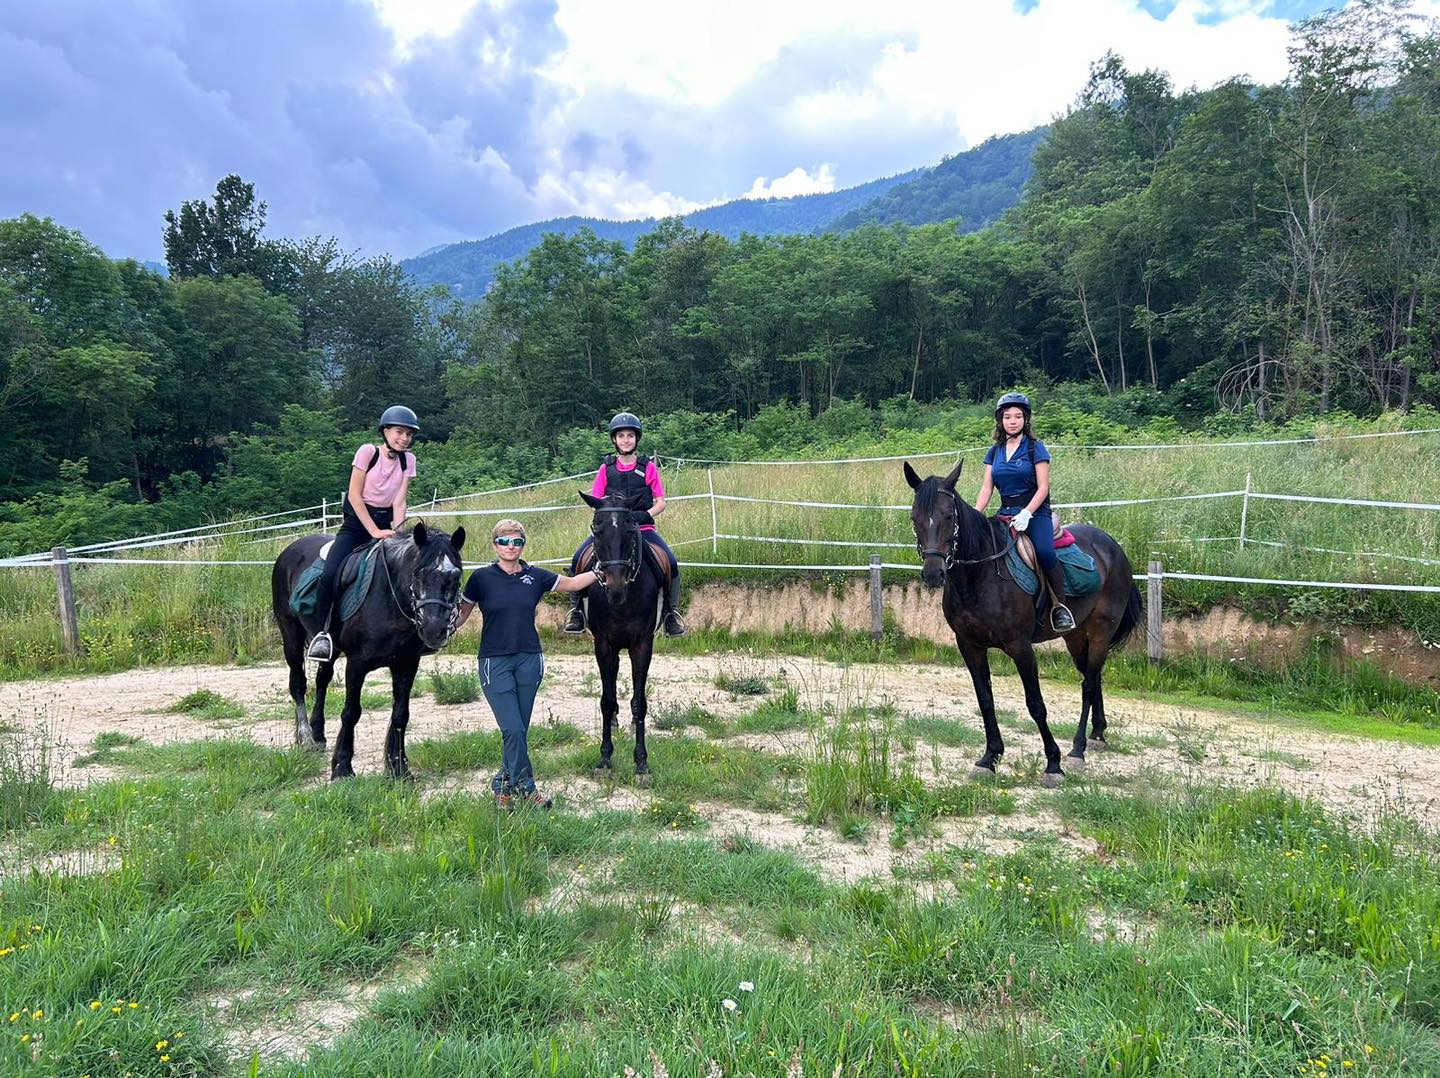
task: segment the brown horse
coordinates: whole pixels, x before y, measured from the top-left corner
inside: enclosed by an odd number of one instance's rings
[[[1013,659],[1024,687],[1027,708],[1041,735],[1046,759],[1044,786],[1059,786],[1064,780],[1059,748],[1050,731],[1032,643],[1058,636],[1047,626],[1037,630],[1034,600],[1008,577],[1004,562],[1011,544],[1008,526],[979,512],[954,490],[964,464],[959,462],[949,475],[921,480],[907,461],[903,473],[915,492],[911,520],[922,559],[921,578],[929,588],[944,587],[942,608],[973,681],[986,735],[986,750],[976,762],[971,775],[993,776],[1004,746],[996,719],[987,650],[998,647]],[[1128,557],[1111,535],[1090,525],[1070,527],[1080,548],[1093,558],[1103,581],[1097,593],[1068,599],[1077,627],[1063,637],[1073,661],[1082,676],[1082,710],[1067,763],[1074,772],[1084,769],[1086,748],[1104,749],[1106,724],[1100,675],[1109,652],[1123,643],[1139,621],[1142,606]]]

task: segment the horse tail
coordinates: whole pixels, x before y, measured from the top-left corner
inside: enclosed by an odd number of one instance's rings
[[[1141,619],[1142,609],[1142,602],[1138,586],[1132,584],[1130,596],[1124,613],[1109,644],[1112,649],[1117,649],[1124,644]]]

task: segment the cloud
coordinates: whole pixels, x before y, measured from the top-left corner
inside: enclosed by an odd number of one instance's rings
[[[1049,121],[1074,99],[1093,60],[1112,48],[1133,68],[1161,67],[1180,85],[1208,86],[1239,73],[1270,82],[1285,75],[1286,18],[1309,14],[1316,0],[1092,0],[979,0],[951,5],[922,0],[735,1],[723,6],[642,0],[256,0],[240,6],[227,0],[55,0],[0,6],[0,145],[0,217],[33,211],[80,229],[111,253],[158,259],[163,212],[185,199],[208,196],[221,176],[234,171],[257,185],[274,235],[336,234],[349,247],[403,256],[438,243],[481,236],[524,222],[571,213],[624,217],[677,213],[733,197],[767,197],[832,189],[926,164],[997,134]]]
[[[833,164],[823,163],[815,169],[813,174],[798,166],[790,172],[771,181],[767,181],[765,177],[756,177],[751,187],[742,197],[749,199],[781,198],[834,191],[836,186]]]

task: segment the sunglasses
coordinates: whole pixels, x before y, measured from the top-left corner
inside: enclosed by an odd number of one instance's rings
[[[523,547],[526,542],[526,538],[519,536],[504,536],[493,539],[494,545],[505,547]]]

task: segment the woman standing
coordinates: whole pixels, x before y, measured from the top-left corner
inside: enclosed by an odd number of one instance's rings
[[[1001,396],[995,408],[996,422],[993,446],[987,451],[983,481],[975,504],[977,511],[985,512],[994,492],[998,487],[1003,504],[997,514],[1017,531],[1029,534],[1053,596],[1050,624],[1054,632],[1065,633],[1075,629],[1073,615],[1065,605],[1065,583],[1063,571],[1055,554],[1053,521],[1050,500],[1050,455],[1043,443],[1034,438],[1031,426],[1031,402],[1024,393],[1012,392]]]
[[[323,573],[317,588],[313,638],[306,653],[309,659],[327,663],[335,658],[330,626],[337,581],[346,558],[357,548],[394,535],[396,527],[405,519],[409,482],[416,474],[415,456],[408,451],[419,428],[417,416],[409,407],[397,405],[386,409],[378,422],[383,445],[362,444],[353,456],[342,514],[342,525],[326,556]]]
[[[530,565],[520,558],[527,539],[522,523],[507,518],[496,523],[491,535],[497,558],[490,564],[473,570],[464,588],[457,626],[463,625],[477,605],[482,613],[482,626],[479,661],[482,688],[502,735],[502,766],[491,781],[497,806],[510,809],[516,800],[548,809],[552,801],[537,790],[528,751],[528,734],[534,701],[544,675],[544,660],[535,626],[535,609],[548,591],[575,592],[587,588],[596,581],[593,571],[564,578],[546,569]]]

